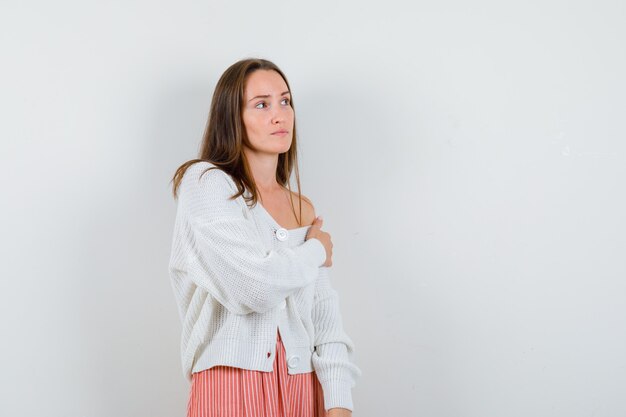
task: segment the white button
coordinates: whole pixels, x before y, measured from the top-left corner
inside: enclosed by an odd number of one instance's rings
[[[279,305],[280,307],[280,309],[285,309],[286,307],[286,300],[283,300],[281,304]]]
[[[278,228],[275,233],[278,240],[283,241],[287,240],[288,236],[288,232],[287,230],[283,228]]]
[[[288,359],[288,366],[291,368],[295,368],[298,364],[300,359],[299,356],[293,356]]]

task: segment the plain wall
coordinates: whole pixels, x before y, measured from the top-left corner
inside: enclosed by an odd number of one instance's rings
[[[167,270],[176,207],[169,182],[179,164],[196,157],[216,81],[227,66],[244,57],[264,57],[278,64],[290,80],[298,124],[302,192],[312,199],[334,242],[333,283],[339,293],[345,328],[356,344],[356,362],[364,373],[354,389],[355,416],[502,417],[605,417],[626,415],[626,232],[626,140],[626,5],[620,1],[560,1],[500,2],[482,0],[430,2],[326,2],[2,1],[0,8],[0,95],[2,263],[0,286],[0,416],[184,416],[189,388],[180,366],[180,324]]]

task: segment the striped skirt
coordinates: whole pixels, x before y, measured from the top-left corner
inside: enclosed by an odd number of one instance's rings
[[[315,372],[291,375],[288,374],[285,350],[279,332],[277,332],[277,350],[272,372],[264,372],[224,366],[218,366],[192,374],[191,389],[187,409],[187,417],[324,417],[328,415],[324,408],[323,391]]]

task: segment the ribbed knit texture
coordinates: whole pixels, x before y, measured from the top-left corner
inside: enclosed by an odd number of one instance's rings
[[[331,286],[328,267],[322,266],[326,257],[324,246],[318,239],[304,240],[309,226],[288,230],[282,229],[260,203],[250,209],[243,198],[229,199],[238,190],[231,177],[217,168],[201,173],[213,165],[206,161],[189,166],[180,184],[169,267],[170,276],[182,323],[181,354],[183,373],[189,381],[192,374],[219,365],[268,372],[272,372],[276,348],[276,332],[279,327],[285,351],[290,361],[289,375],[315,371],[323,389],[325,409],[340,407],[353,410],[351,389],[362,372],[353,362],[354,344],[343,329],[338,294]],[[278,228],[286,237],[281,240],[276,236]]]

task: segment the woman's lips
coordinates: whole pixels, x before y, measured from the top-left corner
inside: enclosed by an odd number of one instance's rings
[[[286,131],[282,131],[280,132],[272,133],[272,135],[284,136],[288,134],[288,132]]]

